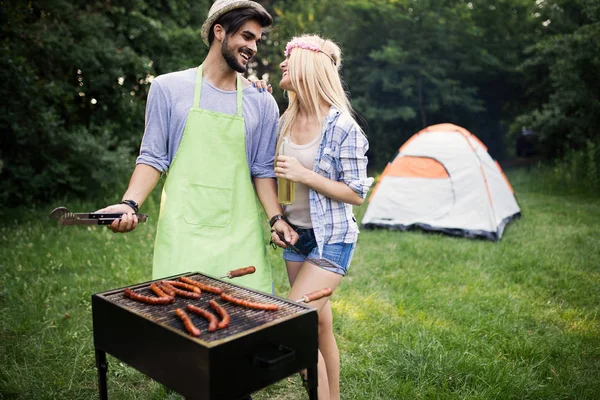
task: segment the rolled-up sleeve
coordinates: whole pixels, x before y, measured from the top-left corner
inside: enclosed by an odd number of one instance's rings
[[[170,164],[168,150],[169,124],[169,114],[170,106],[169,102],[156,78],[152,84],[149,92],[146,107],[145,130],[140,149],[140,153],[135,164],[143,164],[151,166],[161,172],[168,171]]]
[[[344,182],[364,200],[374,179],[367,176],[367,167],[368,161],[366,154],[369,147],[368,140],[354,123],[348,129],[347,134],[340,144],[340,154],[339,158],[341,165],[340,179]]]
[[[269,95],[266,102],[264,114],[265,116],[261,122],[261,129],[257,138],[258,142],[256,158],[251,166],[251,176],[257,178],[275,178],[274,165],[274,159],[276,143],[276,136],[279,113],[277,105],[274,99]]]

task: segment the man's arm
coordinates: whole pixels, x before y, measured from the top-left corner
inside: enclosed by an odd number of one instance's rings
[[[170,161],[167,143],[169,142],[169,126],[170,116],[169,111],[172,107],[170,99],[161,85],[162,80],[160,76],[153,80],[148,96],[146,107],[144,134],[140,148],[140,154],[137,159],[137,164],[131,176],[128,188],[121,199],[134,201],[141,206],[155,186],[161,175],[161,171],[168,170]],[[129,232],[137,226],[137,217],[130,214],[135,210],[125,204],[116,204],[98,211],[117,213],[125,213],[119,221],[115,221],[108,227],[114,232]]]
[[[154,188],[160,178],[161,173],[153,167],[143,164],[138,164],[135,168],[130,180],[128,188],[122,198],[124,200],[134,200],[140,207]],[[132,214],[133,210],[131,207],[125,204],[115,204],[95,212],[112,213],[124,213],[120,220],[115,220],[112,224],[108,226],[113,232],[118,232],[122,233],[132,231],[137,226],[138,220],[137,216]]]
[[[262,205],[269,220],[278,214],[283,215],[283,212],[281,206],[277,200],[277,189],[276,180],[273,178],[258,178],[254,177],[253,181],[257,194]],[[297,242],[298,238],[298,234],[282,219],[278,219],[271,228],[284,235],[286,241],[293,244]],[[274,242],[281,247],[286,247],[285,243],[282,242],[276,233],[272,233],[271,235]]]

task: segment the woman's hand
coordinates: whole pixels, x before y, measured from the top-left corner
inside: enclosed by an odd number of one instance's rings
[[[273,90],[271,84],[266,84],[268,83],[264,80],[259,80],[255,81],[251,79],[248,79],[252,84],[259,92],[263,92],[267,91],[272,94]]]
[[[306,179],[313,171],[308,169],[301,165],[299,161],[295,157],[285,156],[279,155],[277,159],[275,170],[277,177],[287,179],[291,181],[296,182],[304,183]]]
[[[275,169],[277,177],[304,184],[313,190],[321,194],[334,200],[344,202],[353,205],[360,205],[365,201],[345,183],[341,181],[335,181],[325,177],[313,171],[302,166],[298,160],[294,157],[286,156],[278,156]]]

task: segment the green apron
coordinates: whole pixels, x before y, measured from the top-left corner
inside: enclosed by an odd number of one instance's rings
[[[169,170],[163,190],[155,244],[153,264],[153,280],[181,273],[198,271],[216,277],[225,276],[229,270],[250,266],[256,266],[256,273],[235,279],[234,283],[271,293],[272,289],[271,269],[267,260],[263,229],[260,219],[259,202],[252,183],[246,156],[245,126],[242,114],[242,82],[239,74],[237,80],[237,115],[224,114],[199,108],[202,83],[202,66],[199,66],[196,79],[194,99],[179,148]]]

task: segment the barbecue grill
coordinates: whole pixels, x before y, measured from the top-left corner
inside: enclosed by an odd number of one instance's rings
[[[167,305],[152,305],[138,302],[124,296],[124,288],[99,293],[92,296],[93,329],[100,399],[108,399],[106,378],[107,368],[106,352],[189,399],[226,400],[239,399],[306,368],[308,372],[309,396],[311,400],[317,400],[318,322],[317,310],[311,307],[244,287],[199,273],[188,273],[163,279],[175,280],[182,275],[203,283],[222,288],[225,293],[254,302],[273,303],[279,306],[278,311],[261,311],[249,309],[223,301],[219,295],[203,291],[200,299],[195,300],[177,297],[174,303]],[[231,319],[229,327],[208,333],[208,321],[189,312],[194,323],[203,333],[198,337],[191,336],[175,313],[175,309],[191,304],[210,310],[209,300],[215,300],[229,312]],[[152,281],[127,287],[146,295],[153,295],[149,288]]]

